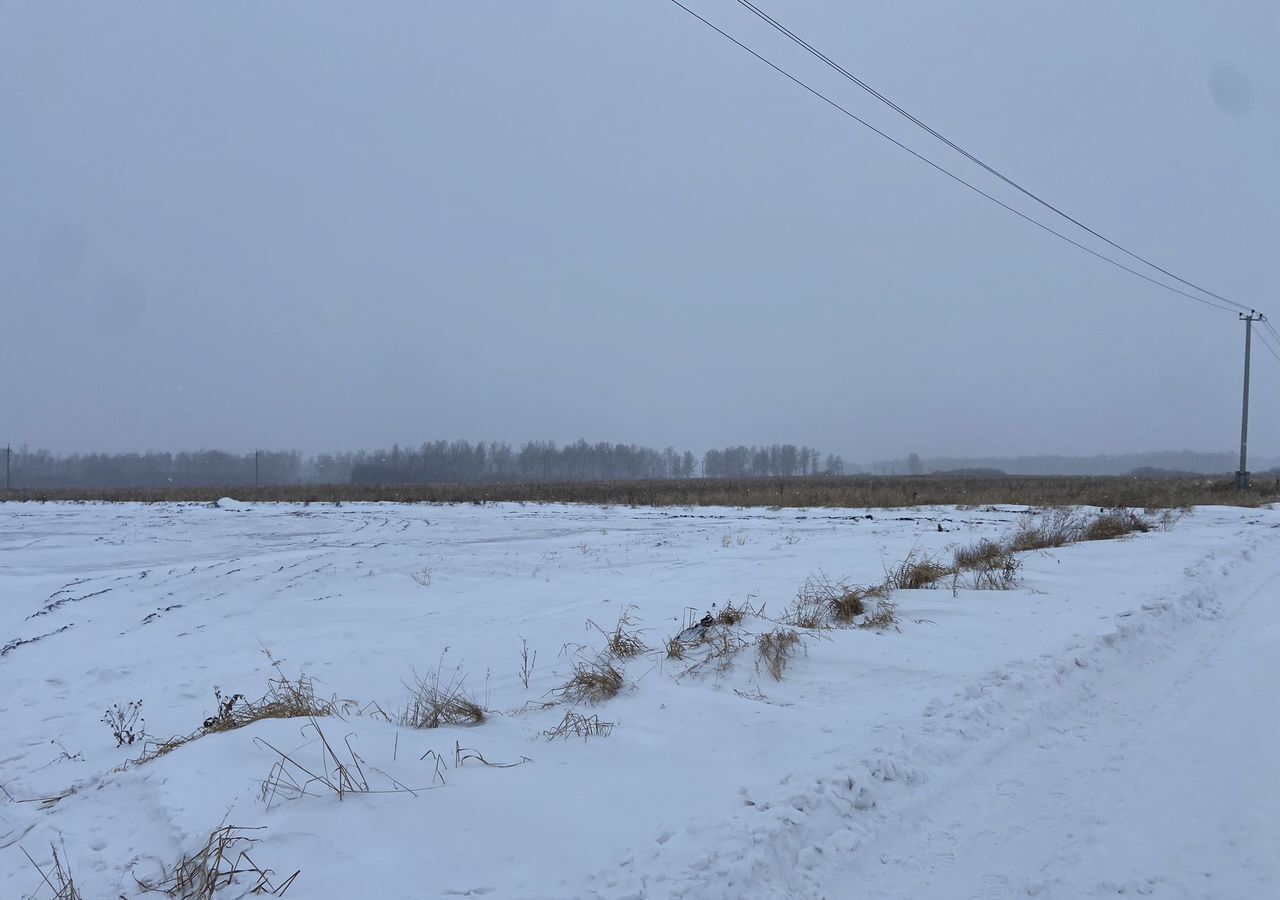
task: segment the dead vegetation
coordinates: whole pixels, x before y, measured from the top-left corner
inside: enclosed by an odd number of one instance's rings
[[[350,701],[339,701],[336,697],[324,698],[316,694],[314,679],[304,674],[293,679],[284,673],[281,662],[264,651],[276,673],[275,677],[268,679],[268,689],[258,701],[247,701],[243,694],[226,694],[220,688],[214,687],[215,713],[205,719],[200,727],[189,733],[158,741],[145,741],[143,753],[132,764],[149,762],[205,735],[235,730],[265,719],[317,718],[340,715],[353,705]]]
[[[1056,548],[1083,541],[1110,540],[1134,533],[1145,533],[1153,530],[1157,526],[1146,517],[1124,508],[1101,509],[1097,515],[1089,516],[1070,509],[1060,508],[1025,516],[1007,543],[1008,549],[1017,552]],[[1166,518],[1172,522],[1177,520],[1171,515]]]
[[[756,638],[757,666],[762,665],[775,680],[781,680],[787,665],[801,644],[800,634],[795,629],[778,628],[761,634]]]
[[[61,855],[57,846],[51,843],[52,865],[47,869],[38,864],[25,849],[22,849],[23,854],[39,874],[43,884],[41,890],[45,887],[49,888],[51,900],[83,900],[83,896],[76,885],[68,864],[65,860],[65,847]],[[32,895],[32,900],[40,895]]]
[[[522,650],[521,655],[521,666],[519,674],[523,687],[528,690],[530,681],[536,662],[537,653],[535,649],[531,654],[527,640],[521,637]]]
[[[249,856],[249,850],[259,839],[245,833],[263,829],[224,825],[211,833],[203,846],[193,854],[182,856],[178,862],[155,879],[134,879],[144,893],[160,893],[179,900],[213,900],[219,891],[244,878],[253,882],[247,894],[282,896],[298,877],[300,869],[278,883],[273,882],[274,872],[259,865]]]
[[[1231,477],[1199,476],[1161,478],[1122,476],[862,476],[622,481],[448,484],[229,486],[202,488],[80,489],[47,488],[0,490],[0,499],[20,501],[213,502],[229,494],[248,502],[340,503],[344,502],[461,503],[517,502],[641,506],[697,506],[869,508],[885,509],[937,505],[978,506],[1011,504],[1045,507],[1075,507],[1181,509],[1197,505],[1230,505],[1253,507],[1274,502],[1280,493],[1280,479],[1257,477],[1249,490],[1237,491]]]
[[[1100,514],[1087,523],[1083,529],[1082,539],[1088,541],[1115,539],[1133,533],[1147,533],[1154,529],[1154,524],[1145,518],[1127,510],[1118,509]]]
[[[716,618],[709,615],[694,626],[687,626],[676,636],[667,641],[666,659],[687,662],[686,666],[676,677],[681,678],[691,674],[711,672],[717,674],[724,674],[732,668],[736,657],[749,643],[740,626],[743,619],[738,619],[735,625],[718,624]]]
[[[602,654],[592,659],[578,659],[574,661],[572,673],[567,682],[556,691],[557,697],[563,702],[597,704],[617,696],[624,684],[624,677],[609,654]]]
[[[341,754],[330,741],[316,720],[312,720],[305,729],[314,732],[320,753],[318,764],[304,764],[299,761],[299,752],[285,753],[261,737],[254,739],[257,744],[275,754],[277,759],[260,787],[259,796],[268,808],[279,799],[296,799],[316,792],[333,795],[340,801],[350,794],[387,793],[416,793],[415,789],[409,788],[377,768],[368,765],[351,746],[351,735],[344,737],[342,744],[347,753]],[[383,786],[376,788],[371,785],[370,772],[383,779]]]
[[[618,621],[611,631],[606,631],[594,622],[588,619],[587,626],[598,631],[605,637],[607,654],[618,660],[628,660],[640,655],[649,649],[640,637],[640,633],[630,615],[634,607],[624,606],[619,615]]]
[[[598,704],[612,698],[620,692],[625,682],[620,665],[650,650],[641,638],[631,614],[633,607],[624,606],[613,629],[605,630],[591,620],[587,620],[587,628],[599,632],[605,639],[605,647],[593,656],[587,654],[587,647],[577,645],[572,652],[572,670],[567,682],[552,692],[557,702]],[[679,652],[679,648],[668,642],[668,653]],[[573,645],[567,645],[562,651],[563,656]]]
[[[1077,542],[1081,539],[1085,525],[1080,516],[1075,510],[1068,508],[1056,508],[1044,512],[1037,516],[1030,514],[1023,517],[1007,544],[1010,550],[1017,552],[1057,548]]]
[[[858,623],[857,627],[864,630],[881,631],[897,627],[898,622],[897,605],[890,594],[887,593],[877,599],[875,608]]]
[[[116,743],[116,747],[131,746],[136,742],[146,742],[145,720],[141,718],[142,700],[128,701],[124,706],[114,703],[102,716],[101,721],[108,726]]]
[[[783,615],[783,622],[791,626],[812,630],[831,626],[848,627],[867,611],[868,605],[886,595],[890,589],[887,585],[864,587],[853,586],[845,581],[833,581],[820,571],[817,575],[809,577]]]
[[[1002,560],[1010,551],[1003,543],[985,538],[970,546],[956,548],[953,555],[953,568],[957,570],[985,567]]]
[[[585,740],[590,737],[601,736],[608,736],[614,727],[615,723],[602,721],[596,714],[588,717],[573,710],[567,710],[561,722],[556,726],[543,732],[544,736],[550,740],[561,738],[579,737]]]
[[[486,720],[486,710],[464,690],[465,676],[456,668],[445,681],[441,679],[440,669],[429,670],[425,677],[414,673],[413,684],[407,685],[409,692],[409,700],[405,710],[397,717],[397,724],[417,729],[430,729],[445,726],[471,726],[481,724]]]
[[[924,555],[920,555],[913,549],[902,562],[888,571],[883,587],[892,590],[914,590],[934,588],[944,579],[952,574],[954,570],[935,559]]]
[[[756,613],[748,601],[741,606],[736,606],[731,600],[715,614],[715,624],[723,626],[736,626],[742,623],[749,613]]]
[[[1000,556],[992,558],[985,558],[964,570],[956,570],[957,582],[961,572],[968,571],[972,577],[969,587],[975,590],[1011,590],[1018,586],[1018,575],[1021,569],[1022,562],[1010,549]]]

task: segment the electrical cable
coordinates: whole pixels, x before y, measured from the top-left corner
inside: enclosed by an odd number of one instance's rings
[[[1071,238],[994,196],[947,169],[883,131],[792,74],[711,22],[695,12],[679,0],[670,0],[676,5],[719,35],[760,61],[779,74],[856,122],[917,159],[926,165],[1006,210],[1042,230],[1078,249],[1150,283],[1193,301],[1226,312],[1234,312],[1245,308],[1232,301],[1233,306],[1227,306],[1184,291],[1132,268]]]
[[[1279,363],[1280,361],[1280,354],[1263,332],[1259,330],[1256,335],[1262,344]]]
[[[1243,312],[1249,311],[1248,307],[1186,279],[1162,267],[1104,235],[1001,172],[930,126],[855,75],[764,11],[750,0],[736,0],[738,4],[855,84],[923,130],[989,173],[1041,205],[1119,251],[1182,284]]]

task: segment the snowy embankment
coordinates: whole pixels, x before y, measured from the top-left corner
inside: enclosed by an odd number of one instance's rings
[[[326,898],[518,897],[1063,897],[1118,895],[1233,898],[1275,897],[1280,880],[1280,787],[1271,755],[1280,743],[1279,513],[1202,507],[1166,531],[1025,554],[1017,590],[900,590],[896,629],[832,629],[808,636],[778,682],[746,647],[726,667],[669,659],[663,649],[692,611],[748,601],[764,612],[742,624],[744,640],[768,628],[811,574],[871,584],[905,557],[1008,534],[1019,511],[662,510],[549,506],[259,506],[3,504],[0,519],[0,897],[50,896],[22,849],[48,868],[56,842],[85,898],[130,896],[225,824],[257,829],[249,855],[279,883],[300,870],[287,896]],[[150,739],[195,733],[217,710],[213,689],[259,698],[275,675],[263,647],[290,677],[309,675],[346,713],[318,724],[358,789],[338,795],[280,760],[276,748],[316,775],[335,770],[308,721],[272,719],[197,738],[153,761],[122,767],[143,745],[117,747],[103,711],[138,701]],[[606,636],[626,607],[650,650],[621,665],[626,684],[611,701],[571,707],[614,728],[586,739],[548,738],[570,705],[545,705]],[[491,713],[482,725],[417,730],[388,722],[408,702],[406,683],[433,670],[455,678]],[[244,877],[221,896],[237,896],[254,885]]]

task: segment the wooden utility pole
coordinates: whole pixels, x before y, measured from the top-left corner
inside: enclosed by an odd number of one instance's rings
[[[5,449],[5,488],[7,492],[11,487],[10,474],[11,446],[7,445]]]
[[[260,487],[260,460],[261,450],[255,450],[255,488]]]
[[[1253,322],[1265,321],[1265,317],[1252,309],[1249,314],[1240,314],[1240,320],[1245,323],[1245,347],[1241,436],[1239,469],[1236,473],[1236,490],[1244,490],[1249,487],[1250,479],[1247,463],[1247,447],[1250,379],[1251,336]]]

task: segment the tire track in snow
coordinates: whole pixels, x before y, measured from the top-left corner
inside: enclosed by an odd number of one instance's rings
[[[1245,531],[1246,547],[1224,565],[1210,555],[1186,571],[1194,586],[1179,598],[1118,616],[1112,630],[1072,646],[1060,656],[1012,663],[967,688],[955,702],[927,706],[918,732],[897,734],[893,747],[877,747],[859,764],[835,763],[826,776],[787,776],[770,788],[742,790],[743,808],[727,822],[693,822],[660,835],[610,869],[594,874],[589,896],[603,900],[651,900],[655,898],[837,898],[886,897],[975,900],[1032,895],[1072,898],[1051,875],[1018,881],[1002,871],[967,871],[977,886],[956,888],[947,878],[974,840],[998,847],[1021,836],[1022,822],[1008,823],[1003,833],[966,834],[960,821],[935,822],[935,805],[950,783],[978,778],[997,795],[996,810],[1026,793],[1026,780],[1000,778],[990,770],[1005,750],[1029,735],[1041,734],[1094,700],[1101,679],[1122,677],[1136,656],[1139,665],[1169,653],[1188,626],[1222,617],[1221,590],[1231,591],[1242,567],[1264,546],[1272,560],[1278,543],[1272,535]],[[909,845],[933,849],[902,860],[894,872],[924,868],[925,890],[892,893],[893,874],[874,887],[878,867],[887,871],[896,862],[889,847],[895,834]],[[1086,885],[1092,894],[1150,893],[1164,884],[1159,873],[1139,873]],[[1045,796],[1059,803],[1073,783],[1069,778],[1052,783]],[[1069,870],[1074,858],[1066,851],[1043,866],[1049,872]],[[1069,746],[1072,731],[1088,733],[1088,722],[1079,722],[1059,738]],[[1274,565],[1248,565],[1250,578],[1260,567],[1274,579]],[[1170,897],[1218,895],[1170,893]]]

